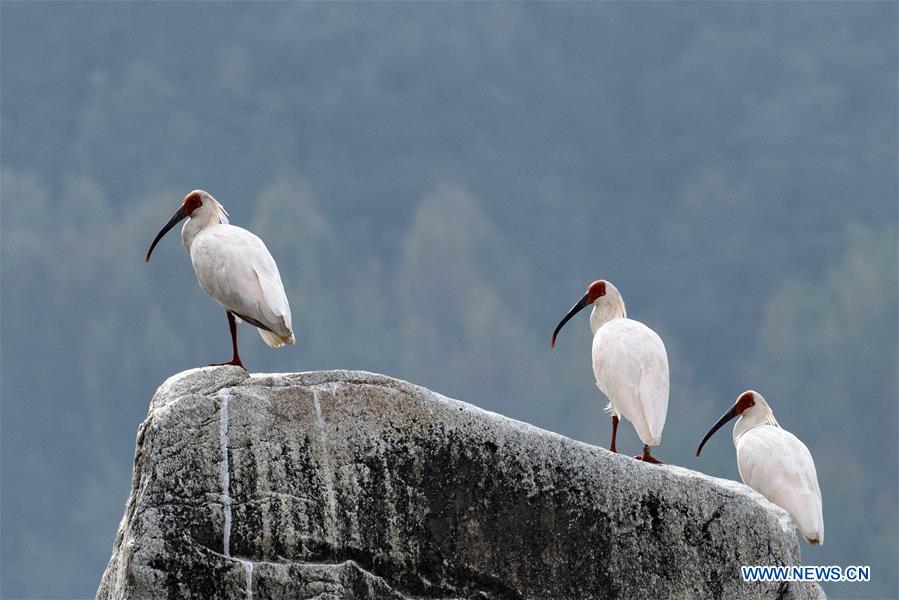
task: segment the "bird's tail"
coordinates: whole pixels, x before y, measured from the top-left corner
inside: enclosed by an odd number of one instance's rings
[[[292,331],[290,332],[289,336],[285,336],[279,335],[273,332],[258,328],[259,334],[268,346],[275,348],[281,347],[287,345],[291,345],[295,343],[295,337]]]

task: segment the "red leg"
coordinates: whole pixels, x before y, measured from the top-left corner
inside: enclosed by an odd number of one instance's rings
[[[211,364],[210,366],[216,366],[231,365],[238,366],[242,368],[245,368],[241,361],[238,352],[237,342],[236,323],[233,313],[230,311],[226,311],[229,323],[229,327],[232,341],[233,353],[233,357],[231,361]]]
[[[655,464],[663,464],[662,462],[654,457],[650,453],[650,449],[648,445],[644,445],[643,454],[634,456],[635,459],[643,461],[648,463]]]
[[[610,446],[609,451],[614,452],[612,453],[617,453],[616,446],[616,438],[617,430],[619,422],[619,418],[615,415],[613,415],[612,420],[612,437]]]

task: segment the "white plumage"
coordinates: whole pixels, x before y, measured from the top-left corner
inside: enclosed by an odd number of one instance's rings
[[[627,318],[615,318],[605,323],[595,332],[592,349],[593,369],[597,385],[610,401],[609,407],[614,414],[631,422],[644,444],[652,446],[660,444],[667,413],[669,389],[669,372],[665,347],[659,336],[644,324]]]
[[[738,468],[742,481],[788,512],[806,541],[812,544],[823,544],[824,532],[822,499],[813,458],[807,447],[794,435],[780,426],[765,399],[757,392],[751,390],[741,394],[737,401],[704,438],[697,452],[697,457],[705,441],[727,421],[740,415],[733,431],[733,439],[736,450]]]
[[[179,221],[187,217],[182,230],[182,243],[190,256],[200,287],[226,310],[231,328],[234,356],[230,364],[241,365],[237,350],[234,320],[244,320],[257,327],[261,338],[272,348],[295,343],[289,305],[276,263],[260,238],[247,230],[229,224],[227,213],[219,202],[205,191],[195,190],[186,196],[181,207],[159,233],[147,252],[147,260],[161,237]]]
[[[587,292],[558,325],[552,337],[552,346],[560,329],[574,314],[592,303],[590,326],[594,335],[592,349],[592,363],[597,386],[610,401],[608,409],[614,414],[611,450],[616,452],[615,443],[618,418],[624,418],[632,423],[644,445],[644,454],[639,458],[651,462],[659,462],[649,454],[649,447],[660,444],[667,413],[669,389],[669,371],[666,350],[660,337],[646,325],[627,318],[624,302],[618,289],[608,281],[598,280],[588,286]]]
[[[292,327],[290,309],[277,266],[261,239],[247,230],[228,224],[219,224],[207,227],[197,234],[191,245],[187,248],[201,288],[227,310],[242,318],[247,317],[264,325],[269,329],[257,328],[262,338],[271,348],[295,343]]]

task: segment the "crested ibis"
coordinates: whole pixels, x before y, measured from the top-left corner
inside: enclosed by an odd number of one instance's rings
[[[597,386],[610,401],[606,410],[612,413],[612,438],[609,450],[616,453],[616,436],[619,419],[624,418],[632,423],[644,445],[643,454],[633,458],[656,464],[661,463],[650,454],[650,447],[660,443],[667,412],[669,389],[669,369],[666,351],[662,340],[652,329],[637,321],[628,319],[623,298],[615,286],[604,280],[597,280],[589,285],[586,292],[561,320],[552,335],[551,348],[555,346],[556,336],[567,321],[585,307],[593,305],[589,321],[593,333],[592,364]]]
[[[149,261],[152,251],[163,236],[183,219],[187,219],[181,231],[182,243],[191,259],[200,287],[224,308],[227,315],[232,342],[233,356],[230,361],[214,364],[243,366],[238,352],[236,326],[238,319],[254,325],[267,345],[275,348],[295,343],[290,308],[276,263],[260,238],[247,230],[229,224],[228,215],[224,208],[212,195],[202,190],[195,190],[185,196],[180,207],[159,232],[148,249],[145,261]]]
[[[813,459],[809,450],[796,436],[781,427],[764,397],[757,392],[750,390],[740,395],[736,401],[705,435],[695,453],[698,458],[706,441],[719,429],[732,419],[740,417],[733,429],[733,439],[736,451],[738,469],[743,482],[789,513],[804,538],[811,544],[823,544],[823,518],[822,499]]]

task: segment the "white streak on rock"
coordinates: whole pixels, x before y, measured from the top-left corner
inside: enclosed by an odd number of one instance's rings
[[[321,476],[326,488],[327,499],[330,519],[326,525],[327,533],[331,533],[331,539],[334,539],[333,533],[336,531],[337,517],[337,505],[333,479],[333,470],[328,449],[326,427],[322,416],[319,398],[319,386],[315,386],[313,390],[314,407],[319,430],[321,447],[322,447],[321,468]],[[327,386],[332,392],[335,386]]]
[[[241,559],[242,564],[243,564],[246,576],[246,583],[245,594],[246,600],[252,600],[253,594],[252,582],[253,570],[253,561]]]
[[[224,388],[218,392],[221,402],[219,413],[220,472],[220,479],[222,491],[222,501],[224,518],[223,537],[223,554],[230,557],[230,539],[232,515],[231,506],[229,470],[228,449],[228,402],[230,395],[230,388]]]

